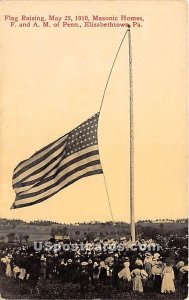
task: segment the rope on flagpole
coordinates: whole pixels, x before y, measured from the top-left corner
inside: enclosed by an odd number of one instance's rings
[[[106,82],[105,88],[103,94],[102,98],[99,112],[101,112],[102,107],[106,92],[108,85],[113,69],[119,53],[123,43],[128,31],[130,30],[128,28],[124,35],[118,49],[112,65],[109,73],[108,78]]]
[[[100,115],[103,104],[103,103],[105,96],[109,81],[116,61],[121,48],[127,34],[129,30],[129,28],[128,28],[125,33],[119,46],[117,51],[113,62],[107,79],[103,94],[100,106],[99,115]],[[103,174],[104,182],[107,196],[110,212],[113,224],[114,226],[115,224],[115,222],[112,209],[111,203],[108,190],[106,180],[104,172]],[[116,237],[118,237],[116,227],[115,229]],[[130,27],[129,25],[128,27]]]

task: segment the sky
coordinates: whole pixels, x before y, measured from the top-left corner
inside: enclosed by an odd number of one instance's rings
[[[1,61],[0,79],[1,83],[0,106],[1,121],[0,142],[1,151],[0,166],[0,193],[1,197],[0,218],[18,218],[26,221],[40,219],[67,223],[96,220],[104,221],[111,220],[111,217],[103,175],[95,175],[78,181],[42,203],[24,208],[9,210],[16,196],[12,188],[12,178],[13,170],[19,162],[30,157],[36,151],[65,134],[99,111],[102,96],[112,63],[126,29],[121,27],[109,28],[78,28],[62,27],[38,28],[30,27],[26,28],[10,27],[10,22],[5,21],[5,15],[16,16],[26,15],[31,16],[70,16],[74,18],[79,15],[92,17],[93,15],[143,17],[142,27],[131,27],[133,68],[134,126],[134,189],[135,219],[178,218],[187,217],[187,4],[183,1],[55,1],[42,2],[29,1],[6,1],[1,3],[0,27]],[[114,219],[128,222],[130,213],[129,198],[129,86],[128,39],[126,38],[119,53],[106,92],[99,120],[99,151],[113,213]]]

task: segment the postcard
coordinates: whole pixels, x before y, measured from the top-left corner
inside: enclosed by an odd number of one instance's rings
[[[119,1],[79,1],[28,1],[1,1],[0,34],[1,69],[0,74],[0,140],[1,156],[0,163],[1,193],[0,216],[0,245],[1,267],[0,291],[2,299],[147,299],[165,299],[171,292],[173,300],[187,298],[188,251],[187,192],[187,1]]]

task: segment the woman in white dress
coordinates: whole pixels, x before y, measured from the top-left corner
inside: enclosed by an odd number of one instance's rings
[[[8,277],[12,277],[12,272],[11,263],[10,265],[12,257],[12,256],[8,254],[6,261],[6,276]]]
[[[174,272],[172,266],[168,263],[167,262],[163,270],[163,277],[161,289],[161,293],[166,293],[175,292],[174,277]]]
[[[143,280],[146,280],[148,278],[148,274],[146,272],[142,267],[143,266],[137,266],[136,269],[134,269],[131,273],[131,275],[133,283],[133,290],[134,292],[138,292],[142,293],[143,291]]]
[[[130,262],[128,261],[127,261],[123,264],[124,268],[118,273],[118,277],[123,279],[124,280],[128,281],[129,283],[131,280],[130,266]]]

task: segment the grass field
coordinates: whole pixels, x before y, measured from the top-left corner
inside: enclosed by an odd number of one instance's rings
[[[62,283],[57,280],[40,280],[38,283],[39,295],[35,292],[31,296],[28,284],[24,282],[20,282],[13,278],[8,278],[2,277],[0,280],[0,285],[1,297],[5,299],[151,299],[168,299],[172,300],[176,299],[178,300],[187,298],[187,288],[182,287],[179,289],[177,288],[176,292],[171,294],[162,294],[153,292],[153,281],[148,282],[144,288],[144,293],[140,294],[135,293],[130,289],[129,291],[123,286],[118,289],[110,285],[100,284],[100,283],[95,285],[89,284],[88,291],[84,293],[81,293],[80,286],[79,284],[67,283]]]

